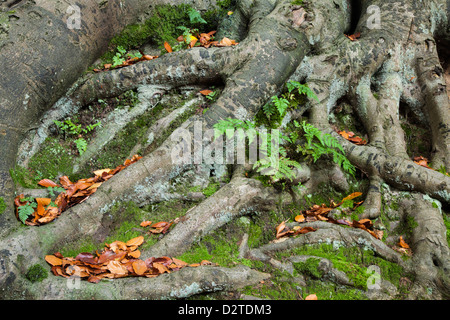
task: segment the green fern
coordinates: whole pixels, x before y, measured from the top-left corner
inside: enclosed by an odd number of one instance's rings
[[[80,155],[81,155],[86,151],[87,147],[87,141],[84,139],[82,138],[80,138],[74,141],[74,142],[78,150]]]
[[[25,222],[28,218],[30,216],[34,213],[36,206],[37,208],[37,203],[36,203],[34,198],[30,197],[28,197],[21,199],[21,202],[28,202],[24,205],[18,207],[18,211],[19,219],[23,222],[21,223],[25,224]]]
[[[303,130],[306,141],[306,145],[297,145],[297,152],[300,152],[304,155],[313,159],[314,163],[323,156],[331,156],[334,162],[344,169],[345,171],[354,176],[356,169],[350,162],[345,155],[344,149],[337,139],[331,135],[320,131],[319,129],[304,121],[300,124],[296,121],[294,121],[294,126]]]

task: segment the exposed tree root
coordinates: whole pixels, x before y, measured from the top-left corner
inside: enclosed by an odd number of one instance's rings
[[[292,76],[307,82],[320,100],[308,105],[310,122],[324,131],[335,135],[329,124],[329,116],[339,98],[346,96],[352,101],[370,140],[368,146],[357,146],[340,138],[348,159],[369,177],[371,186],[366,198],[367,210],[362,217],[373,219],[379,217],[382,205],[380,187],[385,182],[402,190],[418,192],[450,204],[450,177],[414,164],[409,158],[398,117],[400,100],[404,99],[410,102],[416,97],[410,86],[411,75],[403,70],[414,70],[420,84],[419,95],[423,96],[423,113],[433,132],[434,163],[450,166],[450,114],[445,82],[432,35],[421,33],[414,18],[416,10],[426,10],[428,3],[411,8],[409,2],[363,1],[363,7],[373,4],[380,6],[385,25],[381,28],[370,29],[364,24],[370,17],[364,13],[357,28],[364,35],[360,40],[352,42],[343,35],[349,24],[349,12],[334,1],[334,6],[327,1],[307,2],[304,7],[291,5],[290,1],[239,1],[235,19],[241,19],[234,33],[243,39],[239,46],[209,49],[199,48],[168,54],[160,58],[88,77],[59,102],[77,109],[99,98],[112,97],[143,85],[177,86],[223,82],[225,87],[220,97],[205,114],[192,116],[179,127],[192,135],[198,126],[204,131],[212,128],[219,121],[230,117],[245,120],[251,119],[270,98],[279,92],[286,81]],[[5,287],[21,269],[15,263],[15,257],[20,255],[31,262],[37,261],[58,247],[84,237],[95,236],[104,226],[104,220],[114,203],[132,201],[141,206],[179,196],[170,193],[170,181],[194,164],[174,163],[180,153],[179,132],[175,131],[153,151],[103,184],[101,188],[86,201],[70,209],[54,223],[42,227],[11,232],[0,245],[0,284]],[[270,257],[272,253],[308,244],[338,241],[350,246],[355,244],[370,248],[380,257],[415,272],[420,280],[412,295],[420,296],[424,287],[433,287],[448,295],[449,248],[446,242],[445,229],[439,212],[416,194],[403,203],[404,212],[418,223],[411,236],[413,255],[412,262],[405,262],[401,255],[363,230],[347,229],[325,222],[307,223],[318,230],[301,236],[251,249],[241,246],[240,255],[286,269],[291,268]],[[229,183],[193,208],[174,229],[145,253],[154,256],[181,254],[202,237],[237,217],[273,206],[281,194],[257,181],[243,177],[243,167],[238,167]],[[96,285],[100,290],[96,298],[181,298],[199,293],[234,288],[266,279],[267,275],[242,267],[232,269],[203,267],[189,269],[152,279],[135,279]],[[48,280],[30,295],[58,298],[71,296],[63,282]],[[328,261],[322,260],[323,270],[332,275],[337,283],[348,284],[349,280],[332,268]],[[328,176],[343,189],[347,185],[338,169]],[[311,173],[299,173],[298,181],[307,181],[306,187],[313,185]],[[412,46],[418,47],[413,58],[408,57]],[[111,295],[110,285],[117,288],[117,295]],[[246,24],[248,28],[245,38],[241,27]],[[291,262],[299,261],[305,257],[292,257]],[[313,47],[319,54],[309,56]],[[48,239],[45,244],[39,243],[42,238]],[[188,147],[197,148],[196,142]]]

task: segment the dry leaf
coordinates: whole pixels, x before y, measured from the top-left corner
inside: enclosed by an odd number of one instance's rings
[[[311,294],[307,296],[304,300],[318,300],[317,295],[315,294]]]
[[[146,227],[152,224],[152,221],[144,221],[142,222],[141,222],[140,226],[142,227]]]
[[[57,256],[51,255],[47,255],[46,257],[45,255],[45,259],[50,265],[54,266],[58,266],[62,265],[62,259],[55,257]]]
[[[295,220],[295,221],[300,223],[305,221],[305,217],[302,215],[297,215],[294,220]]]
[[[404,241],[402,236],[400,236],[399,239],[399,243],[398,243],[400,247],[407,249],[409,249],[410,248],[408,244]]]
[[[212,90],[207,89],[205,90],[200,91],[201,94],[205,96],[206,96],[213,92]]]
[[[126,245],[129,246],[139,246],[144,242],[144,238],[143,236],[139,236],[137,237],[132,239],[126,242]]]
[[[128,273],[128,272],[127,268],[118,261],[111,261],[107,264],[107,268],[112,274],[119,275],[124,275]]]
[[[341,202],[343,202],[347,200],[351,200],[362,195],[362,193],[360,192],[355,192],[351,194],[344,198],[343,198]]]
[[[38,185],[40,185],[44,187],[57,187],[58,185],[52,181],[48,179],[43,179],[38,182]]]
[[[168,42],[166,42],[168,41],[164,42],[164,47],[168,53],[171,53],[173,51],[172,48]]]
[[[132,265],[134,272],[138,275],[142,275],[147,271],[147,267],[144,261],[142,260],[137,260],[133,262]]]

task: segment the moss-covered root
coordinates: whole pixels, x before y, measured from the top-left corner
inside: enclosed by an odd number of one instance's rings
[[[416,275],[417,282],[414,288],[411,292],[411,298],[415,298],[429,296],[429,292],[424,292],[427,290],[439,289],[433,291],[432,299],[439,299],[438,295],[442,293],[444,298],[450,298],[450,252],[446,238],[446,230],[439,207],[433,204],[434,199],[418,194],[412,194],[412,197],[403,199],[400,203],[400,207],[408,219],[413,219],[414,223],[408,226],[413,229],[409,231],[410,237],[406,238],[407,243],[409,243],[413,253],[412,260],[413,270]]]
[[[404,261],[399,253],[390,248],[381,241],[376,239],[366,231],[360,229],[350,228],[345,228],[341,226],[332,224],[325,222],[320,221],[304,224],[301,226],[310,226],[318,230],[296,237],[290,238],[286,241],[266,244],[258,248],[251,249],[247,253],[248,258],[267,262],[271,259],[270,255],[276,252],[293,249],[308,244],[318,244],[326,241],[331,243],[335,241],[341,242],[349,246],[358,245],[369,248],[376,254],[389,262],[396,263],[405,268],[408,268],[408,264]]]
[[[155,244],[149,251],[152,256],[171,255],[177,255],[181,254],[189,248],[191,244],[198,240],[203,236],[231,221],[237,217],[259,210],[265,206],[274,206],[276,201],[277,196],[271,188],[264,187],[260,181],[246,178],[241,170],[236,170],[230,183],[224,186],[215,193],[188,212],[169,234]]]
[[[215,48],[208,49],[200,47],[187,50],[168,53],[156,59],[140,62],[130,66],[100,73],[92,74],[87,77],[85,82],[71,95],[71,99],[78,102],[82,105],[86,105],[93,101],[100,99],[117,96],[129,90],[134,90],[140,85],[144,84],[180,86],[192,84],[213,83],[221,80],[220,76],[225,67],[227,61],[235,55],[235,47]]]

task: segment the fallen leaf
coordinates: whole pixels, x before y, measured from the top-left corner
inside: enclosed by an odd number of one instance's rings
[[[142,227],[146,227],[152,224],[152,221],[144,221],[142,222],[141,222],[140,226]]]
[[[170,270],[164,265],[160,263],[156,262],[153,263],[153,268],[156,268],[159,272],[161,274],[166,273],[170,273]]]
[[[351,200],[362,195],[362,193],[360,192],[355,192],[351,194],[344,198],[343,198],[341,202],[343,202],[347,200]]]
[[[144,261],[142,260],[137,260],[132,263],[132,267],[134,271],[137,275],[142,275],[147,271],[147,267]]]
[[[404,241],[402,236],[400,236],[399,239],[399,246],[405,249],[409,249],[411,247]]]
[[[128,272],[127,268],[118,261],[111,261],[107,264],[107,268],[112,274],[119,275],[124,275],[128,273]]]
[[[206,96],[213,92],[212,90],[207,89],[205,90],[200,91],[201,94],[205,96]]]
[[[126,242],[126,245],[129,246],[139,246],[144,242],[144,238],[143,236],[139,236],[137,237],[132,239]]]
[[[168,42],[166,42],[168,41],[164,42],[164,47],[168,53],[171,53],[173,51],[172,48]]]
[[[307,296],[304,300],[318,300],[317,295],[315,294],[311,294]]]
[[[108,168],[105,169],[97,170],[93,172],[96,176],[102,176],[103,173],[108,173],[112,170]]]
[[[46,257],[45,255],[45,259],[50,265],[54,266],[58,266],[62,265],[62,259],[55,257],[57,256],[51,255],[47,255]]]
[[[302,215],[297,215],[294,220],[295,220],[295,221],[300,223],[305,221],[305,217]]]
[[[43,179],[38,182],[38,185],[40,185],[44,187],[57,187],[58,185],[52,181],[48,179]]]

